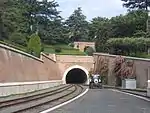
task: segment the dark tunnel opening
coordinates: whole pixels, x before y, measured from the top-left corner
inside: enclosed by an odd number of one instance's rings
[[[87,75],[86,74],[83,70],[76,68],[71,70],[67,73],[66,78],[66,83],[69,84],[82,84],[86,82],[87,80]]]

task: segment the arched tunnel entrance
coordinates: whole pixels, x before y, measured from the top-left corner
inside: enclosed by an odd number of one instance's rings
[[[86,83],[87,79],[87,74],[85,73],[86,72],[79,68],[75,68],[73,69],[72,69],[67,73],[66,78],[66,83],[69,84],[81,84]]]

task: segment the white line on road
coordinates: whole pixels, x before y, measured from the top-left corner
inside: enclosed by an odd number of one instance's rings
[[[125,94],[139,98],[150,102],[150,99],[149,99],[145,97],[140,96],[129,93],[120,91],[118,90],[113,90],[112,88],[112,91],[121,93]]]
[[[83,93],[72,99],[68,101],[63,103],[51,108],[41,112],[39,113],[47,113],[52,111],[58,108],[70,103],[81,97],[87,93],[89,89],[86,89]]]

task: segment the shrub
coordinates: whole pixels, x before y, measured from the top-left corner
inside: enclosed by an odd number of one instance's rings
[[[32,34],[30,37],[28,44],[28,51],[29,53],[38,57],[40,56],[41,48],[42,50],[41,46],[41,42],[40,37],[36,34]]]
[[[23,34],[16,32],[15,32],[11,34],[9,38],[11,42],[21,45],[26,46],[27,44],[26,36]]]
[[[110,39],[107,41],[107,45],[109,45],[109,50],[114,50],[112,51],[108,51],[111,53],[115,54],[128,55],[133,54],[131,55],[136,54],[138,53],[136,52],[147,52],[150,44],[150,38],[113,38],[111,39]]]
[[[94,49],[91,47],[87,47],[85,51],[88,56],[92,56],[94,52]]]
[[[79,43],[77,46],[78,50],[79,48]]]
[[[74,43],[69,43],[69,45],[67,46],[74,47]]]
[[[86,51],[89,46],[87,46],[84,48],[84,52],[86,52]]]
[[[41,52],[45,51],[44,50],[44,44],[41,44]]]
[[[60,53],[62,51],[60,47],[56,47],[55,50],[56,53]]]

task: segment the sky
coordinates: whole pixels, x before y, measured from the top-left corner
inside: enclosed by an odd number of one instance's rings
[[[121,0],[54,0],[60,5],[58,9],[59,11],[63,11],[60,14],[62,17],[66,19],[67,18],[73,13],[73,11],[79,7],[82,7],[83,13],[87,18],[87,20],[91,20],[93,18],[98,16],[103,17],[111,18],[111,17],[126,13],[127,9],[122,6],[122,4]]]

